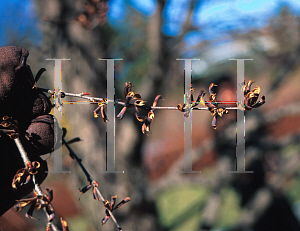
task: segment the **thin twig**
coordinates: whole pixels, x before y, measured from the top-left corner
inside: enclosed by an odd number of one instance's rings
[[[93,182],[93,180],[91,176],[87,170],[82,163],[82,159],[77,156],[77,155],[69,145],[63,137],[62,140],[63,143],[67,148],[71,157],[71,158],[75,159],[81,168],[87,178],[88,181],[91,185]]]
[[[15,138],[14,140],[19,151],[23,160],[25,166],[29,166],[27,165],[31,163],[31,161],[29,159],[27,154],[19,138]],[[36,181],[35,179],[35,175],[33,175],[33,178],[34,188],[37,194],[42,196],[43,195],[44,195],[39,185]],[[53,231],[59,231],[59,229],[54,225],[53,221],[50,221],[49,224],[50,224]],[[46,208],[44,208],[44,210],[48,218],[49,218],[49,216],[46,210]],[[44,203],[43,200],[42,203]]]
[[[103,203],[103,205],[105,204],[105,200],[99,189],[97,188],[98,184],[91,176],[85,167],[82,163],[82,159],[78,157],[78,156],[69,145],[63,137],[62,140],[63,143],[67,148],[70,154],[71,158],[75,159],[81,168],[87,178],[88,182],[94,186],[97,193],[97,194]],[[115,224],[117,226],[118,230],[122,231],[122,229],[120,225],[118,223],[116,219],[110,210],[106,210],[109,212],[110,216]]]
[[[15,139],[14,140],[19,151],[23,160],[25,167],[30,163],[32,162],[30,161],[24,148],[23,147],[19,138],[17,138]]]
[[[33,175],[33,182],[35,187],[34,189],[37,194],[38,195],[42,196],[43,194],[42,190],[39,184],[36,182],[35,175]],[[60,231],[54,224],[52,221],[48,223],[51,227],[53,231]],[[43,209],[48,218],[49,221],[49,216],[47,212],[45,206]],[[46,202],[42,201],[40,202],[43,204]]]
[[[81,92],[83,93],[71,93],[61,92],[66,96],[76,97],[89,100],[91,104],[95,103],[95,104],[106,101],[109,102],[113,102],[115,103],[123,106],[134,107],[135,105],[130,103],[126,104],[123,100],[117,99],[118,100],[113,100],[102,98],[86,96],[87,93]],[[173,106],[149,106],[144,107],[150,110],[152,109],[161,110],[178,110],[178,108]],[[237,102],[231,101],[226,102],[222,101],[218,102],[215,103],[222,104],[229,104],[227,103],[233,104],[237,104]],[[209,110],[209,108],[205,107],[200,108],[196,107],[192,107],[191,110]],[[51,90],[42,88],[37,88],[45,92],[52,94],[54,94],[55,93]],[[243,110],[239,107],[227,107],[224,109],[229,110],[236,110],[238,109]],[[66,103],[69,101],[62,101],[62,103]],[[75,101],[74,101],[75,103],[77,102]]]

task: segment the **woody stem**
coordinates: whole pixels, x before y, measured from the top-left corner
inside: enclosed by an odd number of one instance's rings
[[[27,154],[19,138],[15,138],[14,140],[19,151],[23,160],[25,166],[27,166],[32,163],[31,162],[29,159]],[[35,176],[34,174],[32,180],[33,178],[34,188],[35,190],[38,195],[43,195],[41,188],[37,182],[36,181]],[[54,222],[50,222],[51,227],[53,230],[54,231],[59,231],[59,229],[52,223]],[[46,208],[44,208],[44,210],[48,218],[48,213],[46,212]]]
[[[69,145],[63,137],[62,140],[63,143],[67,148],[69,152],[71,157],[75,159],[81,168],[90,184],[92,184],[101,200],[103,203],[104,205],[105,201],[105,200],[102,194],[98,188],[97,187],[97,183],[93,179],[85,167],[82,163],[82,159],[78,157],[78,156]],[[122,231],[122,229],[120,225],[118,223],[116,219],[110,210],[108,210],[109,214],[113,221],[116,225],[119,231]]]

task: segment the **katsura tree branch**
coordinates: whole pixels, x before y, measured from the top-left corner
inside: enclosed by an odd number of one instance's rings
[[[33,175],[34,189],[37,194],[37,195],[42,196],[44,195],[40,186],[36,181],[35,176],[36,175]],[[54,225],[53,221],[49,222],[48,221],[47,227],[49,227],[50,226],[53,231],[61,231]],[[45,213],[47,216],[48,220],[50,220],[51,219],[48,213],[47,212],[46,207],[43,208],[43,209]],[[43,200],[42,203],[43,204],[44,204]]]
[[[123,100],[120,99],[112,100],[104,98],[94,97],[86,96],[90,94],[85,92],[79,93],[69,93],[61,91],[61,97],[63,98],[66,96],[68,96],[80,98],[89,100],[89,103],[92,104],[97,104],[102,103],[113,102],[120,105],[125,106],[127,105],[129,108],[135,106],[135,104],[131,103],[126,104]],[[178,107],[176,106],[145,106],[144,108],[148,110],[154,109],[161,110],[178,110]],[[44,92],[51,93],[49,94],[53,95],[55,94],[54,91],[48,89],[42,88],[37,88]],[[230,110],[234,110],[241,109],[240,107],[226,107],[226,109]],[[209,110],[208,108],[204,107],[202,108],[190,108],[193,110]],[[220,101],[219,104],[224,104],[228,103],[232,104],[237,102],[228,102]]]
[[[31,162],[28,157],[26,152],[19,138],[15,138],[14,140],[22,158],[24,163],[25,167],[27,166],[31,167]],[[32,180],[34,185],[34,189],[37,195],[38,196],[43,197],[45,196],[39,184],[36,181],[34,173],[32,176]],[[51,227],[53,231],[59,231],[59,230],[55,225],[53,222],[53,219],[55,215],[52,218],[48,213],[46,207],[43,207],[43,211],[44,210],[46,215],[47,215],[48,220],[48,224],[47,227]],[[42,200],[41,199],[41,204],[43,205],[46,203]]]
[[[59,231],[59,229],[54,225],[53,221],[55,217],[54,209],[51,203],[53,199],[53,191],[48,189],[46,194],[43,193],[39,184],[36,180],[36,175],[39,171],[40,163],[36,161],[31,162],[19,138],[19,133],[18,122],[7,116],[3,116],[3,120],[0,124],[3,128],[0,131],[8,136],[13,139],[18,149],[24,164],[25,168],[19,169],[15,175],[12,182],[12,187],[17,189],[17,188],[32,182],[34,186],[34,192],[35,196],[33,198],[29,198],[18,200],[18,202],[14,207],[17,212],[21,210],[28,205],[31,205],[26,214],[26,217],[33,218],[32,216],[34,209],[39,209],[43,208],[46,214],[48,219],[47,230]],[[64,230],[68,230],[67,223],[62,220],[62,223]]]
[[[88,182],[90,184],[81,189],[79,189],[80,193],[82,194],[89,190],[91,188],[93,188],[94,199],[102,201],[105,208],[106,208],[105,213],[106,211],[106,217],[102,220],[102,224],[105,224],[107,220],[111,217],[116,226],[117,226],[118,230],[122,231],[121,227],[118,223],[112,212],[115,208],[113,208],[113,203],[111,207],[108,206],[109,203],[108,200],[105,200],[102,194],[98,188],[98,184],[91,176],[85,167],[82,163],[82,159],[78,157],[78,156],[73,150],[63,137],[62,136],[62,140],[63,144],[68,148],[69,154],[71,158],[76,160],[86,177]],[[124,204],[125,203],[131,200],[128,196],[125,200]],[[111,198],[116,198],[116,196],[115,196]],[[121,206],[116,206],[117,208],[120,207]]]
[[[218,86],[211,82],[208,90],[209,94],[209,101],[204,100],[205,93],[202,89],[194,102],[193,95],[194,90],[191,86],[190,91],[186,93],[186,98],[190,105],[185,104],[179,104],[175,107],[168,106],[166,107],[156,106],[160,98],[161,100],[161,95],[157,95],[151,107],[146,105],[140,94],[132,92],[132,82],[125,83],[124,94],[126,100],[119,100],[121,99],[113,100],[104,98],[90,97],[88,93],[83,92],[78,94],[68,93],[61,91],[57,93],[47,89],[39,88],[42,90],[49,93],[53,96],[59,94],[62,99],[66,96],[77,97],[87,99],[92,104],[97,102],[98,106],[94,111],[94,116],[95,118],[99,117],[99,111],[104,122],[109,121],[104,110],[108,102],[112,102],[124,106],[117,116],[118,118],[122,119],[128,108],[135,108],[136,112],[135,113],[136,117],[139,122],[143,122],[142,131],[145,134],[150,131],[150,125],[154,118],[155,117],[154,110],[178,110],[185,113],[185,116],[189,116],[189,110],[203,110],[210,111],[213,118],[211,123],[213,128],[217,129],[217,118],[221,117],[225,114],[228,114],[228,110],[238,110],[249,111],[253,108],[257,108],[265,103],[265,96],[262,96],[260,100],[258,100],[260,92],[260,87],[257,86],[251,90],[251,86],[254,82],[250,80],[240,88],[244,94],[244,102],[235,102],[231,101],[225,102],[216,100],[216,93],[213,88]],[[139,112],[139,108],[148,111],[148,116],[142,116]],[[222,107],[227,104],[236,104],[238,107]],[[197,107],[201,105],[206,107]]]
[[[91,184],[93,184],[93,180],[94,181],[89,173],[82,163],[82,159],[77,156],[77,155],[69,145],[63,137],[62,140],[63,143],[67,148],[69,152],[69,154],[71,158],[76,160],[82,170],[87,178],[87,181]]]

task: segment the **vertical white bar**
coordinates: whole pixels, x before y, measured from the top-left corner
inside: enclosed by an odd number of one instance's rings
[[[201,171],[193,171],[192,168],[192,118],[191,99],[191,95],[192,73],[192,61],[195,60],[201,60],[199,59],[175,59],[178,60],[184,60],[185,62],[185,71],[184,82],[185,88],[184,101],[185,105],[184,120],[184,171],[177,171],[177,173],[201,173]]]
[[[241,89],[240,84],[245,82],[245,76],[244,78],[245,68],[245,61],[248,60],[254,60],[252,59],[229,59],[232,60],[236,60],[237,62],[237,91],[236,89],[237,97],[237,104],[241,103],[242,107],[242,109],[237,109],[237,114],[236,118],[237,118],[236,139],[237,143],[236,144],[236,171],[227,171],[230,173],[253,173],[253,171],[245,171],[245,125],[244,104],[244,94]]]
[[[62,90],[62,61],[69,60],[71,59],[58,59],[54,58],[56,59],[45,59],[48,60],[53,60],[55,61],[54,72],[54,87],[55,93],[54,100],[55,106],[54,111],[54,115],[58,123],[54,123],[54,134],[58,134],[56,131],[62,127],[61,125],[62,117],[62,108],[61,95],[60,91]],[[63,171],[63,164],[62,149],[60,148],[56,150],[55,150],[52,156],[53,160],[53,170],[49,170],[48,173],[69,173],[72,171]]]
[[[98,59],[101,60],[106,60],[107,62],[107,102],[107,116],[108,120],[106,123],[106,160],[106,171],[102,171],[100,172],[111,173],[124,173],[124,171],[115,171],[115,105],[114,101],[115,97],[115,91],[114,82],[115,78],[114,65],[114,61],[117,60],[124,60],[122,59]]]

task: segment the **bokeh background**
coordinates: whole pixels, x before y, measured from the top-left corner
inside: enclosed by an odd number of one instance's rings
[[[0,46],[14,45],[26,48],[31,52],[28,61],[34,74],[43,66],[47,71],[38,82],[39,87],[53,89],[54,61],[46,61],[47,58],[72,58],[63,62],[63,91],[76,93],[87,92],[96,97],[106,97],[106,64],[97,58],[123,58],[115,63],[115,75],[116,99],[124,99],[123,89],[127,81],[133,82],[133,91],[139,93],[149,106],[157,95],[161,94],[165,100],[159,102],[159,106],[174,106],[183,102],[184,86],[184,64],[176,58],[202,58],[193,62],[192,80],[196,95],[202,89],[208,92],[208,87],[211,82],[217,83],[217,100],[236,101],[236,62],[227,60],[233,58],[249,58],[245,65],[245,79],[255,81],[254,85],[261,86],[261,94],[266,96],[266,104],[259,108],[246,112],[246,170],[254,170],[254,174],[229,174],[235,167],[236,112],[233,110],[219,119],[216,131],[211,126],[211,114],[206,111],[193,111],[193,169],[202,174],[180,174],[174,172],[183,170],[184,138],[184,119],[182,111],[157,110],[148,136],[141,132],[142,124],[135,119],[134,110],[128,110],[122,120],[116,119],[116,171],[125,171],[125,174],[107,174],[98,172],[105,170],[105,143],[106,127],[101,118],[95,119],[92,112],[98,105],[64,104],[62,126],[68,129],[66,140],[79,136],[83,141],[71,145],[94,178],[98,181],[100,190],[107,199],[116,194],[119,200],[129,196],[132,200],[114,213],[124,231],[202,231],[206,230],[231,231],[236,230],[271,231],[300,230],[300,182],[299,178],[300,126],[300,1],[294,0],[237,0],[233,1],[189,0],[111,0],[107,2],[100,0],[22,0],[0,1]],[[90,190],[78,201],[79,193],[77,189],[87,185],[86,179],[76,163],[69,156],[66,148],[62,146],[64,170],[72,172],[68,174],[50,174],[41,187],[54,189],[54,202],[57,216],[67,220],[71,231],[106,231],[117,230],[111,219],[102,227],[101,221],[105,214],[102,204],[94,200]],[[45,230],[46,220],[42,212],[35,212],[38,221],[25,218],[24,213],[17,213],[11,210],[0,217],[0,227],[2,231]],[[50,170],[53,166],[53,157],[46,155]],[[123,108],[116,104],[116,114]]]

